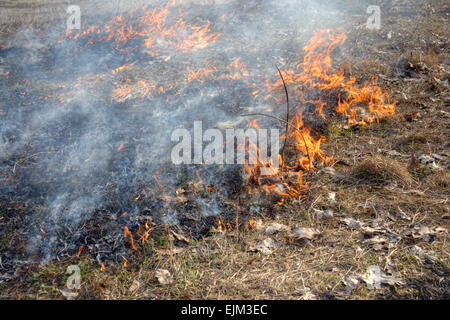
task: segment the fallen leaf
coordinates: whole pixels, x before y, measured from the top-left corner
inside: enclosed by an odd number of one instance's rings
[[[135,292],[141,285],[141,283],[136,279],[135,279],[129,289],[130,292]]]
[[[345,218],[341,219],[341,223],[342,222],[348,226],[352,228],[359,229],[361,229],[363,225],[362,223],[358,221],[351,217],[347,217],[349,218]]]
[[[397,216],[402,219],[404,220],[411,221],[411,218],[406,214],[402,211],[400,207],[398,207],[397,210]]]
[[[379,266],[373,265],[368,267],[366,274],[361,277],[367,285],[368,289],[372,290],[373,289],[380,289],[382,284],[385,284],[393,286],[398,285],[404,285],[407,283],[401,279],[394,276],[389,276],[382,272]]]
[[[188,238],[181,234],[177,233],[172,230],[171,231],[171,232],[175,238],[179,241],[185,242],[185,243],[189,244],[189,242],[190,242]]]
[[[334,216],[333,211],[328,209],[326,210],[322,210],[314,209],[313,207],[314,212],[316,215],[318,219],[323,220],[329,220],[333,218]]]
[[[249,249],[249,251],[260,252],[265,255],[269,255],[273,253],[273,252],[274,251],[270,250],[278,247],[278,244],[271,238],[266,238],[266,239],[253,246],[252,245]]]
[[[67,290],[68,289],[62,289],[64,290],[59,290],[64,297],[68,300],[72,300],[76,298],[78,295],[78,293],[74,293]]]
[[[426,226],[417,226],[412,229],[413,230],[408,230],[406,234],[411,236],[415,239],[422,239],[426,241],[427,242],[431,242],[435,240],[436,234],[441,233],[448,231],[444,228],[440,227],[435,228],[431,228]]]
[[[168,285],[173,282],[173,278],[171,274],[168,270],[164,269],[157,269],[156,272],[156,277],[161,285]]]
[[[353,274],[349,274],[344,277],[343,282],[346,287],[346,291],[349,292],[353,291],[352,290],[357,288],[361,286],[363,282],[363,280],[360,276]]]
[[[265,231],[266,235],[272,235],[274,234],[285,230],[289,228],[285,225],[273,222],[274,223],[269,224]]]
[[[292,234],[291,236],[298,239],[306,239],[311,240],[316,236],[320,234],[320,233],[316,228],[306,227],[298,227],[294,229]]]
[[[373,246],[374,249],[378,251],[383,249],[386,248],[386,244],[388,241],[388,239],[383,237],[378,236],[372,237],[374,238],[364,240],[363,243],[369,245]]]
[[[368,237],[372,237],[376,235],[377,234],[383,233],[385,232],[381,229],[377,228],[373,228],[369,226],[364,226],[361,228],[364,234],[364,236]]]
[[[328,193],[328,200],[331,202],[336,202],[336,192],[332,192]]]
[[[304,289],[300,289],[294,294],[297,296],[301,296],[299,297],[303,300],[317,300],[317,299],[316,295],[314,295],[309,287],[305,287]]]

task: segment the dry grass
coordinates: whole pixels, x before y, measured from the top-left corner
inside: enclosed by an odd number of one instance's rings
[[[414,181],[406,168],[396,161],[382,156],[377,156],[365,160],[358,165],[352,170],[351,174],[358,182],[372,185],[383,184],[383,185],[394,182],[402,186],[413,186]]]
[[[34,299],[63,298],[59,290],[65,287],[67,265],[78,264],[82,271],[82,285],[78,299],[304,299],[314,297],[324,299],[449,299],[449,232],[436,233],[431,241],[412,235],[417,228],[427,227],[433,230],[439,227],[448,229],[449,208],[448,203],[449,171],[442,160],[442,169],[438,171],[425,170],[423,164],[413,172],[407,170],[412,154],[448,154],[449,143],[444,137],[450,136],[448,121],[441,111],[449,112],[442,95],[442,88],[429,87],[426,82],[434,76],[444,81],[449,74],[444,62],[446,55],[444,46],[442,52],[431,52],[428,44],[419,51],[416,46],[422,44],[411,37],[411,18],[394,17],[390,26],[394,34],[407,35],[386,42],[384,29],[379,34],[367,33],[368,43],[361,43],[350,37],[349,41],[357,43],[351,49],[369,52],[363,59],[358,53],[348,58],[356,66],[349,72],[361,79],[369,77],[369,73],[380,73],[388,77],[395,73],[395,61],[407,51],[406,57],[413,66],[424,63],[429,70],[420,70],[422,79],[412,81],[403,78],[397,81],[387,80],[381,83],[387,87],[394,101],[399,101],[398,116],[367,128],[347,128],[334,119],[328,119],[326,152],[338,162],[336,168],[358,183],[337,181],[319,173],[308,181],[313,188],[301,199],[291,200],[284,206],[275,206],[271,213],[263,211],[255,218],[264,220],[260,229],[247,229],[245,220],[239,221],[232,232],[216,233],[202,239],[191,239],[189,244],[179,242],[168,234],[162,233],[132,258],[126,268],[119,263],[107,265],[105,271],[101,271],[97,262],[89,257],[32,267],[19,271],[20,277],[9,282],[0,283],[0,291],[3,298]],[[364,285],[351,289],[343,281],[347,276],[364,274],[370,265],[377,265],[385,272],[395,270],[398,277],[407,281],[404,286],[384,286],[380,289],[370,290]],[[268,216],[292,229],[298,226],[317,228],[322,234],[307,246],[289,240],[288,231],[269,236],[265,234],[265,229],[272,220]],[[417,21],[423,31],[423,38],[429,40],[435,35],[448,35],[432,14]],[[345,225],[342,220],[352,218],[365,225],[381,231],[376,236],[388,238],[380,247],[369,242],[375,238],[363,230]],[[269,237],[279,245],[271,255],[248,251],[251,246]],[[159,283],[156,274],[156,269],[166,269],[173,275],[173,282],[167,285]],[[318,219],[317,210],[332,210],[335,216],[329,220]],[[446,7],[436,0],[436,10]],[[380,36],[383,40],[370,41],[372,37]],[[392,49],[393,42],[398,48]]]

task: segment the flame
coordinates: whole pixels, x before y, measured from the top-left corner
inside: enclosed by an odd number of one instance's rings
[[[125,64],[116,68],[112,70],[111,69],[111,73],[116,74],[114,73],[119,73],[121,71],[129,68],[136,64],[136,61],[130,64]]]
[[[206,63],[205,67],[200,68],[195,71],[193,70],[189,67],[187,67],[186,82],[191,82],[195,80],[201,81],[203,80],[210,79],[212,78],[214,73],[218,71],[216,67],[210,63]]]
[[[151,86],[145,80],[140,80],[134,83],[131,79],[127,79],[123,87],[114,89],[112,92],[111,103],[119,103],[124,101],[128,99],[132,96],[138,95],[141,99],[143,102],[152,89],[156,93],[156,84]],[[161,93],[161,86],[158,91]]]
[[[315,104],[316,114],[322,118],[326,118],[322,110],[328,105],[324,99],[333,93],[338,93],[339,100],[336,108],[337,112],[345,116],[349,124],[357,124],[364,125],[376,122],[386,117],[395,114],[395,103],[390,103],[388,94],[378,86],[376,77],[369,83],[358,85],[355,77],[346,78],[343,68],[333,72],[331,55],[338,45],[342,45],[346,39],[346,32],[323,29],[315,32],[303,49],[305,53],[303,62],[297,66],[295,70],[287,70],[282,73],[287,85],[293,88],[300,104]],[[274,84],[268,83],[268,90],[272,93],[282,91],[283,85],[281,79]],[[307,97],[316,92],[320,93],[320,98],[313,98]]]
[[[139,224],[137,234],[138,236],[141,240],[142,244],[143,244],[148,240],[149,236],[149,231],[148,233],[149,228],[147,223],[146,221],[145,228],[145,230],[143,230],[143,229]],[[148,231],[144,231],[146,230]],[[142,232],[143,231],[145,232]]]
[[[303,49],[305,55],[302,63],[297,66],[295,70],[287,70],[280,72],[283,78],[275,82],[265,81],[269,94],[264,97],[264,101],[272,99],[275,92],[279,97],[284,91],[284,82],[294,94],[296,105],[303,105],[310,104],[314,105],[316,115],[321,118],[326,118],[323,110],[327,105],[328,97],[334,93],[338,95],[336,112],[345,116],[349,124],[366,125],[380,120],[395,113],[395,103],[390,103],[388,94],[377,85],[377,79],[373,77],[372,82],[357,86],[355,77],[346,78],[344,70],[333,71],[331,55],[338,45],[342,45],[346,39],[345,32],[324,29],[316,31]],[[326,138],[314,131],[304,123],[302,111],[298,110],[289,123],[289,134],[282,137],[294,145],[298,157],[288,162],[279,155],[280,163],[285,170],[296,172],[297,178],[296,185],[279,182],[280,170],[274,168],[271,177],[279,183],[261,184],[260,166],[270,167],[270,163],[263,163],[260,159],[258,146],[253,145],[245,146],[246,150],[249,154],[249,159],[254,159],[252,167],[246,160],[245,171],[250,176],[250,180],[254,182],[266,191],[275,192],[283,198],[277,203],[282,204],[285,198],[299,196],[301,190],[309,187],[303,180],[304,172],[316,170],[318,166],[322,166],[330,163],[333,159],[327,156],[320,147],[326,142]],[[258,121],[249,121],[250,126],[259,130]],[[261,90],[253,90],[252,95],[256,98]],[[283,102],[278,99],[277,103]]]
[[[224,229],[223,224],[220,219],[219,221],[218,219],[217,224],[217,230],[219,231],[223,231]]]
[[[252,229],[254,227],[255,223],[255,220],[252,216],[247,223],[247,227],[248,229]]]
[[[181,10],[178,10],[179,17],[170,10],[175,5],[175,1],[169,1],[165,7],[161,8],[142,8],[125,14],[121,14],[112,18],[103,26],[95,25],[90,27],[85,31],[73,34],[71,30],[66,30],[66,38],[75,40],[80,39],[84,39],[86,44],[90,45],[96,42],[113,42],[117,51],[129,51],[124,46],[132,40],[140,42],[141,47],[158,51],[163,51],[174,49],[183,52],[205,47],[214,42],[222,35],[216,32],[211,31],[211,22],[209,21],[199,25],[192,25],[188,23],[183,19]]]
[[[81,257],[80,256],[82,252],[84,247],[82,246],[80,246],[77,253],[77,257]]]
[[[125,227],[124,225],[124,233],[123,235],[124,239],[127,239],[128,235],[130,237],[130,241],[132,249],[136,251],[137,251],[137,249],[134,244],[134,240],[131,232],[126,225]]]
[[[100,270],[103,272],[107,269],[106,268],[104,264],[102,262]]]
[[[249,75],[247,68],[245,63],[241,62],[241,58],[237,58],[231,62],[229,66],[227,66],[226,70],[227,72],[225,76],[227,80],[233,80],[246,79]]]

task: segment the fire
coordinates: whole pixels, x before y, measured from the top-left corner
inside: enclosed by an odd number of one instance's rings
[[[146,231],[141,229],[144,229],[139,225],[137,233],[138,236],[141,240],[142,244],[143,244],[147,241],[149,237],[149,233],[147,227],[148,226],[146,222],[145,230],[146,228]]]
[[[223,225],[220,219],[219,221],[218,219],[217,224],[217,230],[219,231],[223,231],[224,229]]]
[[[225,67],[221,74],[214,63],[206,61],[203,67],[195,68],[187,66],[184,76],[185,82],[204,81],[221,77],[230,81],[241,80],[248,85],[249,93],[254,99],[268,104],[275,101],[279,105],[281,100],[273,96],[281,97],[286,85],[293,96],[295,105],[313,105],[316,116],[325,119],[325,111],[334,96],[336,102],[335,111],[344,116],[349,124],[366,125],[395,114],[395,103],[390,103],[388,94],[379,87],[375,78],[369,83],[358,85],[355,77],[347,77],[343,69],[334,70],[331,55],[337,47],[344,44],[347,35],[342,30],[317,30],[303,49],[304,53],[303,61],[294,68],[280,71],[281,78],[276,81],[265,80],[266,90],[258,83],[249,83],[249,74],[246,64],[238,57]],[[75,34],[68,31],[66,35],[68,39],[79,40],[84,39],[86,45],[98,42],[111,42],[119,52],[145,48],[157,53],[170,51],[187,52],[206,47],[214,43],[220,38],[221,34],[213,31],[211,21],[194,24],[188,23],[181,10],[172,10],[175,6],[175,1],[171,1],[164,8],[144,8],[114,17],[103,26],[93,26],[82,32]],[[285,144],[289,145],[290,154],[278,154],[280,168],[272,168],[272,163],[261,160],[259,147],[251,143],[237,148],[245,148],[248,155],[244,168],[251,181],[258,186],[258,190],[277,193],[281,198],[279,205],[287,198],[298,198],[308,185],[304,178],[306,174],[332,162],[332,158],[326,155],[322,148],[327,139],[305,123],[302,110],[293,110],[287,120],[282,120],[286,123]],[[139,97],[143,102],[145,98],[156,96],[175,88],[160,84],[157,79],[152,83],[137,79],[126,79],[120,86],[112,90],[111,103],[119,103],[131,98]],[[150,227],[147,220],[144,227],[138,226],[137,236],[143,244],[148,240]],[[128,57],[124,64],[111,70],[111,74],[115,75],[132,66],[138,62],[129,63]],[[132,249],[137,251],[131,231],[125,225],[123,236],[126,240],[129,236]],[[285,172],[294,173],[296,177],[295,181],[283,182],[282,177]],[[232,226],[217,220],[217,229],[232,231]],[[261,167],[271,168],[272,172],[269,176],[261,176]],[[259,130],[258,120],[249,121],[249,126]],[[193,187],[199,186],[203,182],[197,170],[198,181]],[[252,217],[247,225],[250,230],[255,222]],[[153,176],[157,184],[161,187],[157,174]],[[95,77],[89,81],[94,84],[99,78]],[[123,143],[116,151],[121,151],[124,147]],[[137,195],[134,200],[139,200],[142,195]],[[266,111],[271,112],[274,108],[268,107]],[[221,19],[225,20],[226,16],[222,15]]]
[[[227,80],[235,80],[244,79],[248,77],[249,75],[246,65],[246,64],[241,61],[241,58],[235,58],[237,59],[233,60],[227,68],[227,74],[225,75]]]
[[[297,66],[295,70],[285,70],[283,74],[286,84],[293,88],[300,104],[305,104],[309,103],[315,105],[317,115],[323,118],[326,118],[322,111],[328,104],[324,101],[333,93],[337,93],[339,98],[336,111],[345,116],[349,124],[357,124],[364,125],[376,122],[395,113],[395,103],[390,103],[388,94],[377,85],[377,79],[373,77],[372,82],[357,86],[355,77],[346,78],[344,70],[333,71],[331,55],[338,45],[342,45],[346,39],[346,32],[324,29],[316,31],[303,49],[305,53],[303,62]],[[280,91],[283,87],[281,79],[274,84],[268,83],[270,92]],[[319,98],[309,98],[308,96],[317,92],[321,93]]]
[[[134,240],[131,232],[126,225],[125,227],[124,225],[124,233],[123,235],[124,239],[127,239],[128,235],[130,237],[130,241],[132,249],[136,251],[137,251],[137,249],[134,244]]]
[[[349,124],[366,125],[380,120],[395,113],[395,103],[390,103],[388,94],[377,85],[377,79],[373,78],[371,82],[363,85],[358,85],[355,78],[346,78],[344,70],[333,71],[331,55],[338,45],[342,45],[346,39],[345,32],[326,30],[320,30],[315,32],[304,48],[305,55],[303,61],[293,70],[280,71],[281,78],[274,83],[266,80],[269,94],[263,99],[266,101],[272,98],[274,93],[284,92],[285,85],[295,93],[296,105],[302,105],[311,104],[315,106],[315,112],[318,117],[326,118],[323,110],[327,105],[328,99],[334,92],[338,97],[336,112],[345,116]],[[283,138],[292,144],[299,155],[293,160],[283,159],[281,153],[279,156],[282,169],[297,172],[297,181],[295,186],[279,181],[280,170],[274,169],[272,177],[277,183],[261,185],[260,166],[270,167],[270,163],[261,163],[258,146],[251,145],[245,148],[255,163],[252,167],[246,161],[245,170],[252,180],[264,190],[278,193],[282,198],[279,205],[288,197],[298,197],[301,190],[309,187],[303,180],[304,172],[316,170],[318,166],[322,166],[330,163],[333,159],[327,156],[321,147],[326,141],[325,137],[315,132],[304,123],[302,111],[298,110],[287,124],[288,132]],[[251,121],[249,126],[259,129],[257,121]],[[257,98],[260,90],[256,89],[250,93]],[[283,102],[278,99],[277,103]]]
[[[332,158],[327,157],[321,149],[321,144],[326,142],[326,138],[320,135],[313,136],[311,128],[305,126],[303,121],[302,112],[298,112],[292,121],[292,128],[294,129],[289,131],[289,138],[295,141],[295,148],[303,154],[297,161],[297,165],[294,167],[289,167],[290,169],[299,168],[310,171],[316,169],[315,164],[316,162],[322,165],[329,163]]]
[[[214,73],[218,71],[216,67],[210,63],[206,63],[205,67],[197,69],[196,71],[193,70],[189,67],[187,67],[186,81],[189,82],[196,80],[200,81],[212,78]]]
[[[129,68],[136,64],[136,61],[130,64],[125,64],[112,70],[111,73],[116,74],[114,73],[119,73],[121,71]]]
[[[151,91],[156,91],[156,85],[150,86],[145,80],[140,80],[134,83],[131,79],[127,79],[125,85],[121,88],[117,88],[112,91],[111,103],[119,103],[124,101],[128,99],[132,96],[136,95],[140,97],[142,102]],[[161,91],[161,89],[158,90]]]
[[[80,246],[77,253],[77,257],[81,257],[80,256],[82,252],[84,247],[82,246]]]
[[[171,12],[171,8],[175,6],[175,1],[170,1],[164,8],[142,8],[126,14],[121,14],[114,17],[103,26],[95,25],[82,32],[72,34],[71,30],[66,30],[66,38],[71,39],[84,39],[87,46],[96,42],[114,42],[116,51],[128,51],[125,45],[131,41],[140,43],[141,48],[152,49],[158,51],[165,51],[173,49],[183,52],[205,47],[214,42],[222,35],[216,32],[211,32],[211,22],[209,21],[199,25],[192,25],[186,22],[182,16],[181,10],[177,10],[179,16]]]
[[[247,227],[248,229],[252,229],[254,227],[255,223],[255,220],[252,216],[247,223]]]

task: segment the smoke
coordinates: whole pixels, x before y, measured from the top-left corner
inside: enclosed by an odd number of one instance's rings
[[[191,130],[194,121],[201,120],[207,128],[246,127],[247,123],[239,114],[250,111],[262,111],[271,106],[265,102],[256,103],[251,93],[256,89],[263,90],[261,78],[277,78],[275,66],[291,67],[300,60],[302,47],[316,28],[343,26],[345,14],[337,6],[324,1],[283,0],[279,1],[178,1],[170,10],[174,14],[166,20],[168,30],[180,15],[185,21],[187,31],[211,21],[209,33],[221,34],[216,40],[201,46],[180,50],[163,36],[153,39],[154,47],[147,49],[136,37],[127,42],[101,41],[107,22],[115,15],[136,9],[135,21],[139,21],[141,2],[121,1],[107,5],[91,4],[90,8],[102,8],[98,11],[82,8],[82,32],[94,24],[101,27],[100,33],[77,38],[65,38],[65,20],[61,19],[61,27],[43,30],[25,28],[2,40],[0,50],[0,73],[9,72],[8,76],[0,77],[0,170],[2,182],[0,193],[2,203],[25,203],[32,208],[24,218],[29,250],[47,259],[72,252],[82,243],[95,243],[104,233],[88,236],[84,233],[92,223],[107,228],[112,225],[110,233],[117,234],[126,223],[134,225],[148,216],[167,224],[177,224],[183,216],[216,216],[224,211],[226,198],[240,182],[236,177],[237,166],[173,166],[170,161],[172,131],[179,127]],[[199,179],[205,186],[213,186],[215,191],[204,197],[195,198],[193,203],[173,205],[160,195],[176,196],[174,191],[188,181]],[[223,78],[186,82],[187,67],[194,69],[204,67],[209,62],[221,73],[240,74],[235,81]],[[241,68],[226,69],[238,58],[245,64],[246,72]],[[113,99],[117,89],[130,91],[125,97]],[[260,125],[267,128],[279,126],[264,118]],[[152,1],[149,5],[164,9],[165,1]],[[135,63],[119,72],[111,71],[123,65]]]

